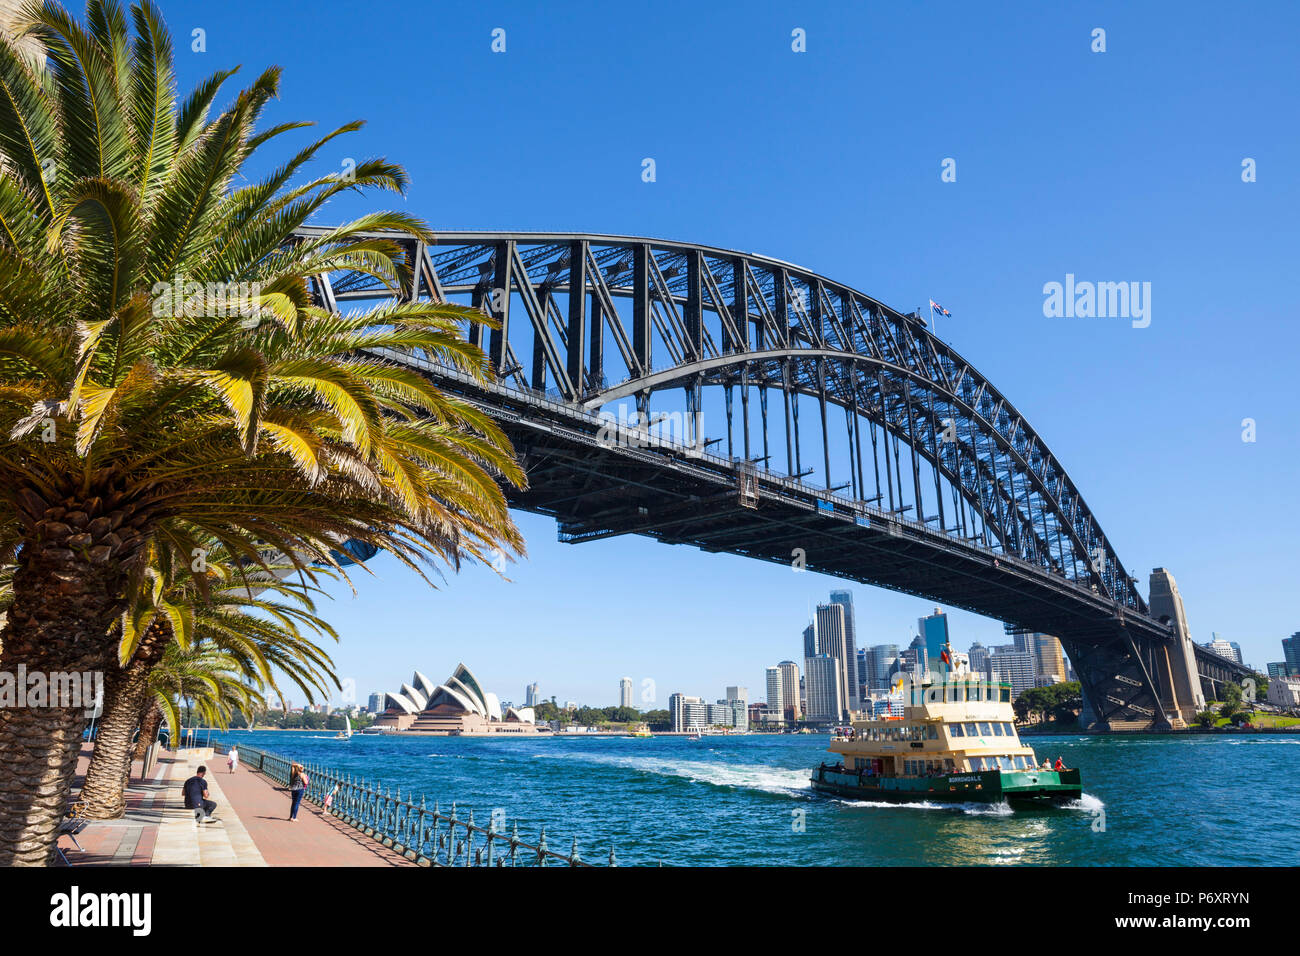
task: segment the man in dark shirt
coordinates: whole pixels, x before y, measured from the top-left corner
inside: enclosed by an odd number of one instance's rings
[[[193,810],[202,809],[204,815],[203,822],[213,822],[212,812],[216,807],[215,802],[207,799],[208,792],[204,778],[206,767],[201,765],[197,768],[196,775],[190,778],[183,783],[184,803],[185,808]]]

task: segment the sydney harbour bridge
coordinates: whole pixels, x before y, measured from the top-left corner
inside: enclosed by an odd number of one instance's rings
[[[429,243],[378,233],[404,246],[411,278],[402,296],[469,304],[496,318],[499,329],[466,328],[489,357],[497,379],[488,386],[419,354],[384,352],[487,410],[504,427],[528,473],[529,487],[509,495],[513,507],[554,517],[562,541],[578,543],[629,534],[772,561],[916,595],[1003,621],[1008,628],[1057,635],[1078,672],[1092,726],[1113,730],[1182,727],[1226,681],[1246,678],[1250,671],[1192,642],[1172,575],[1155,569],[1147,603],[1073,481],[1040,436],[995,385],[931,331],[922,319],[806,269],[764,256],[674,241],[588,234],[448,232]],[[324,306],[346,312],[351,301],[391,297],[392,292],[364,273],[339,272],[320,279],[314,293]]]

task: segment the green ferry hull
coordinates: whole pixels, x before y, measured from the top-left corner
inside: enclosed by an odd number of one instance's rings
[[[862,776],[821,765],[813,774],[811,782],[814,789],[850,799],[892,802],[920,802],[927,801],[960,803],[979,802],[1045,806],[1064,804],[1079,798],[1082,793],[1080,770],[1047,771],[1039,770],[1004,772],[998,770],[962,773],[930,778],[901,778]]]

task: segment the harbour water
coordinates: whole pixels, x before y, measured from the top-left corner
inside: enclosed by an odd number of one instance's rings
[[[1300,862],[1300,788],[1295,787],[1300,735],[1148,737],[1027,737],[1040,759],[1058,757],[1083,771],[1084,798],[1068,809],[1024,811],[989,805],[871,804],[825,797],[810,790],[808,774],[825,756],[826,738],[808,735],[684,738],[560,737],[523,740],[362,736],[336,741],[331,732],[233,731],[213,737],[332,767],[447,806],[454,799],[462,816],[471,809],[482,826],[496,809],[530,838],[544,824],[551,847],[567,851],[574,835],[584,856],[594,862],[606,858],[612,843],[620,864],[713,865],[974,865],[1183,866],[1294,865]]]

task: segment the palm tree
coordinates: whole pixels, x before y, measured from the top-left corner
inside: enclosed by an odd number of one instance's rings
[[[294,568],[289,560],[273,555],[267,567],[242,568],[228,562],[222,548],[213,546],[202,578],[179,574],[175,555],[156,551],[150,578],[160,586],[143,590],[121,621],[123,667],[110,672],[105,681],[103,707],[93,753],[77,802],[82,816],[95,819],[119,818],[125,810],[125,783],[136,748],[131,743],[149,709],[151,675],[174,640],[184,651],[198,642],[228,655],[264,686],[280,692],[275,672],[284,673],[312,702],[316,692],[327,693],[329,682],[339,687],[329,656],[302,631],[338,638],[332,627],[317,615],[312,593],[317,587],[304,579],[278,576]],[[200,594],[195,582],[203,582],[206,594]]]
[[[254,564],[269,547],[299,563],[335,564],[331,550],[350,537],[382,548],[413,569],[523,550],[498,481],[525,482],[506,438],[485,414],[404,367],[376,357],[377,348],[413,349],[487,381],[490,366],[462,334],[468,323],[487,320],[475,310],[439,303],[400,301],[340,317],[312,305],[312,281],[345,268],[401,289],[411,270],[406,251],[372,234],[381,228],[428,240],[428,229],[405,213],[377,212],[299,243],[291,235],[332,197],[350,189],[404,190],[404,171],[381,158],[295,185],[290,182],[324,146],[360,125],[348,124],[307,145],[259,182],[232,185],[255,151],[308,124],[288,123],[257,131],[263,107],[278,91],[279,70],[267,69],[214,119],[209,111],[231,70],[216,73],[179,104],[174,93],[171,40],[156,8],[145,0],[126,13],[116,0],[88,0],[85,27],[55,3],[30,1],[20,18],[20,39],[46,51],[44,66],[0,38],[0,564],[14,564],[13,601],[0,640],[0,671],[104,672],[119,665],[113,626],[139,588],[151,543],[198,555],[203,535]],[[0,711],[0,864],[41,865],[50,859],[85,722],[81,708],[51,707]]]
[[[226,729],[234,712],[252,713],[266,703],[256,674],[235,656],[202,643],[186,649],[172,642],[149,678],[150,703],[167,723],[171,741],[177,741],[182,723],[180,712],[181,701],[207,725]]]

